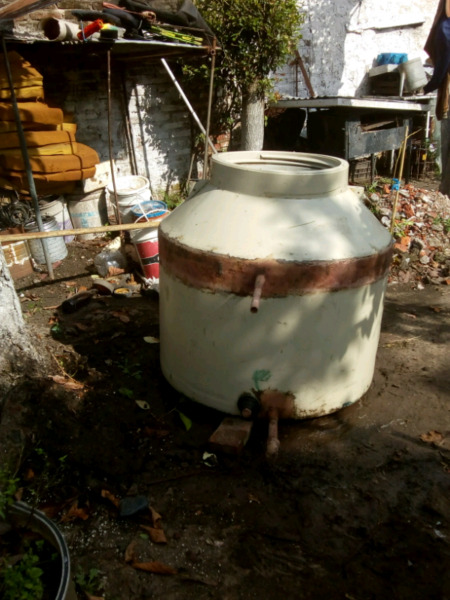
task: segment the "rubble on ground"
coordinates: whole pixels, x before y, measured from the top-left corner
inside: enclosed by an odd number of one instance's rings
[[[386,228],[391,229],[393,207],[397,198],[396,216],[393,227],[394,253],[388,283],[411,283],[415,289],[422,289],[425,284],[450,285],[450,198],[436,190],[430,190],[410,184],[403,185],[397,192],[391,184],[382,179],[376,179],[373,185],[365,189],[365,203]]]

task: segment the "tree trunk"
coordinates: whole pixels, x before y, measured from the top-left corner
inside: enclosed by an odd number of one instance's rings
[[[243,95],[242,111],[241,118],[241,146],[242,150],[260,150],[263,148],[264,136],[264,94],[258,90],[258,82],[254,82]]]
[[[44,357],[42,352],[38,352],[35,347],[30,333],[27,329],[22,314],[20,302],[15,290],[13,281],[6,264],[4,253],[0,245],[0,407],[1,399],[21,377],[37,375],[44,365]]]

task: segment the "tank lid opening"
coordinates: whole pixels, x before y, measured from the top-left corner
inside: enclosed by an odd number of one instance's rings
[[[219,162],[230,163],[240,167],[246,167],[252,170],[259,171],[283,171],[288,172],[297,171],[321,171],[338,167],[342,164],[342,160],[338,158],[330,156],[306,154],[280,151],[281,152],[237,152],[227,153],[219,157],[213,157]]]

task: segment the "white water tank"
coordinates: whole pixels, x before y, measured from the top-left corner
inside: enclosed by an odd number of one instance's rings
[[[164,375],[172,386],[193,400],[227,413],[237,414],[253,399],[263,413],[283,418],[309,418],[331,413],[358,400],[368,389],[372,381],[380,331],[385,290],[392,249],[391,236],[348,185],[348,162],[331,156],[285,152],[224,152],[213,156],[211,179],[202,183],[188,200],[177,208],[161,223],[159,231],[160,272],[160,322],[161,364]]]

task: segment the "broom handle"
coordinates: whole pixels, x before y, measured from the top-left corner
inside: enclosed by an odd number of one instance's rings
[[[403,172],[407,141],[408,139],[409,126],[407,124],[405,131],[405,135],[401,150],[401,158],[399,176],[399,185],[396,191],[395,201],[394,202],[391,223],[390,228],[390,232],[392,235],[394,229],[395,223],[395,218],[397,207],[400,190],[400,183],[402,178]]]

